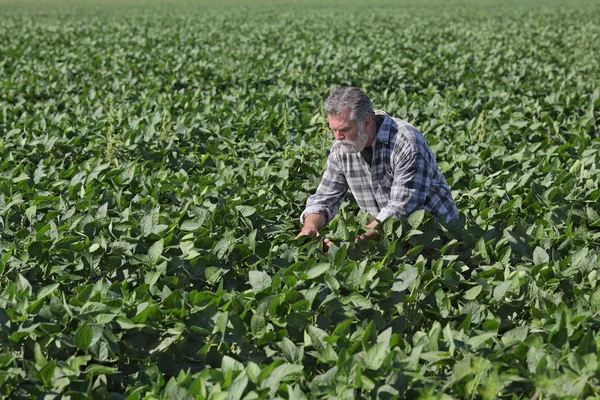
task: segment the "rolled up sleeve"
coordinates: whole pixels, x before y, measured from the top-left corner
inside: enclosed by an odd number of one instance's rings
[[[331,153],[327,162],[327,166],[317,190],[307,201],[306,206],[300,217],[301,224],[304,224],[305,217],[310,214],[319,214],[325,216],[327,225],[334,218],[338,211],[348,189],[348,185],[342,169],[337,163]]]
[[[415,152],[402,152],[395,155],[392,164],[394,166],[393,173],[393,182],[391,188],[390,199],[387,205],[381,209],[376,218],[380,222],[390,217],[397,218],[401,216],[406,217],[416,210],[423,209],[428,195],[431,183],[428,164],[426,158]]]

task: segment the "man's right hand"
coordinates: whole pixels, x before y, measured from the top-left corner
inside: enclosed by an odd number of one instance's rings
[[[303,227],[299,234],[294,238],[297,239],[301,237],[306,236],[316,237],[320,236],[319,232],[316,229],[308,227]]]
[[[326,217],[322,215],[318,214],[310,214],[305,217],[304,221],[304,225],[299,234],[295,237],[297,239],[303,236],[307,236],[316,237],[320,236],[318,231],[325,225],[326,221]]]
[[[314,237],[319,237],[321,236],[318,230],[312,228],[308,228],[304,227],[296,237],[295,239],[299,239],[299,238],[307,236]],[[324,237],[323,240],[323,252],[327,252],[329,248],[333,243],[328,238]]]
[[[300,232],[296,237],[296,239],[306,236],[313,237],[320,237],[319,229],[325,226],[326,222],[326,217],[322,215],[318,214],[308,214],[305,218],[303,227]],[[323,243],[323,250],[326,252],[332,243],[326,238],[324,238]]]

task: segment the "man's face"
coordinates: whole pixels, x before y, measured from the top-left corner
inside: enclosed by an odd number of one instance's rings
[[[335,116],[327,114],[330,128],[333,132],[336,141],[335,146],[339,146],[344,153],[357,153],[363,150],[368,139],[368,136],[365,130],[365,126],[360,126],[358,122],[351,119],[351,114],[349,110],[344,110]]]

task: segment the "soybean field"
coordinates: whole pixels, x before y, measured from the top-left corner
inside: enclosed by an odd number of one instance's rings
[[[352,399],[564,399],[600,397],[600,5],[597,1],[482,0],[360,1],[310,0],[170,0],[0,0],[0,397],[15,399]],[[350,194],[335,220],[323,231],[337,243],[325,253],[320,240],[296,240],[304,205],[319,183],[333,139],[322,106],[331,89],[343,85],[357,86],[370,96],[376,108],[412,123],[424,134],[450,187],[461,217],[458,222],[442,224],[423,211],[379,224],[380,240],[354,245],[367,221]]]

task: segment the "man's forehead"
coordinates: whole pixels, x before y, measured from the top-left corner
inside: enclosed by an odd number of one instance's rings
[[[336,114],[334,115],[328,114],[328,117],[331,117],[337,119],[350,119],[351,117],[351,113],[350,109],[346,108],[344,108]]]
[[[328,118],[330,127],[334,125],[337,126],[343,125],[344,126],[351,126],[353,122],[351,118],[351,113],[350,111],[346,109],[335,115],[328,114]]]

